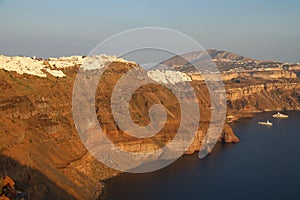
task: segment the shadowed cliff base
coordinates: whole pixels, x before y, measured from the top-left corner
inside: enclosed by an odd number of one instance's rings
[[[57,186],[54,182],[50,181],[46,176],[37,170],[33,169],[30,167],[22,165],[14,159],[7,157],[3,155],[0,155],[0,177],[9,176],[14,179],[16,184],[16,188],[23,192],[28,194],[28,199],[33,200],[43,199],[47,200],[58,199],[76,199],[71,195],[69,194],[61,188]]]

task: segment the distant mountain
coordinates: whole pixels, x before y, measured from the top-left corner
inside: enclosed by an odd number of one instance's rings
[[[213,49],[210,49],[206,51],[212,59],[220,60],[224,59],[232,61],[241,61],[245,62],[250,61],[256,61],[258,60],[250,58],[243,56],[242,56],[238,54],[226,51],[222,51]]]
[[[201,63],[203,65],[214,62],[221,71],[225,71],[236,68],[250,69],[257,68],[270,68],[277,67],[283,63],[275,61],[265,61],[254,59],[247,57],[234,53],[226,51],[222,51],[213,49],[210,49],[205,51],[198,51],[190,52],[181,56],[177,55],[161,63],[153,68],[151,69],[165,69],[169,67],[178,70],[185,72],[189,72],[194,70],[193,64],[194,65]]]

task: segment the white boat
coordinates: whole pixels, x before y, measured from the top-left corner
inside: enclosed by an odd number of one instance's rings
[[[290,116],[280,113],[279,111],[278,113],[271,116],[274,118],[287,118]]]
[[[271,126],[274,124],[272,123],[268,120],[266,121],[268,122],[258,122],[258,124],[262,125]]]

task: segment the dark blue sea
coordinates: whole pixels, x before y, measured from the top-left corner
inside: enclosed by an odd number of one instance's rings
[[[199,159],[197,154],[184,156],[179,159],[171,165],[158,171],[144,174],[129,174],[125,173],[108,181],[107,184],[104,199],[115,200],[210,200],[226,200],[243,199],[247,200],[286,199],[300,199],[300,112],[287,112],[291,117],[287,119],[274,119],[270,116],[274,113],[261,113],[250,119],[242,119],[231,125],[240,140],[239,144],[217,144],[214,149],[212,154],[203,159]],[[269,120],[273,122],[273,126],[269,127],[258,125],[257,122]]]

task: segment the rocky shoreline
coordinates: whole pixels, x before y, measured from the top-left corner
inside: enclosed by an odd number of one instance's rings
[[[48,74],[46,78],[24,73],[20,74],[10,71],[0,69],[0,88],[2,92],[0,96],[0,145],[1,156],[6,159],[1,160],[3,176],[7,175],[32,188],[29,193],[31,199],[55,198],[68,199],[92,199],[102,193],[104,186],[104,181],[121,173],[109,168],[98,162],[83,146],[77,134],[72,116],[72,89],[78,67],[59,68],[65,76],[58,78]],[[98,84],[99,88],[96,93],[97,113],[98,120],[110,139],[114,141],[116,145],[133,152],[138,151],[151,151],[169,142],[174,136],[178,128],[180,113],[178,103],[165,88],[152,85],[143,87],[135,93],[131,103],[132,113],[132,118],[142,125],[149,122],[147,110],[155,103],[163,104],[169,111],[168,120],[161,132],[151,139],[137,140],[120,131],[113,120],[109,104],[111,92],[121,75],[137,65],[131,62],[114,62]],[[256,112],[286,110],[300,110],[300,89],[299,78],[282,78],[269,80],[257,78],[242,79],[237,77],[233,80],[224,81],[227,98],[227,118],[220,141],[225,142],[239,142],[230,127],[230,123],[244,117],[252,117]],[[210,121],[210,102],[209,93],[204,83],[193,79],[192,84],[199,97],[201,115],[198,134],[186,154],[191,154],[199,150]],[[18,171],[10,167],[11,163],[19,163]],[[49,73],[41,68],[43,74]],[[42,184],[43,188],[35,187]]]

